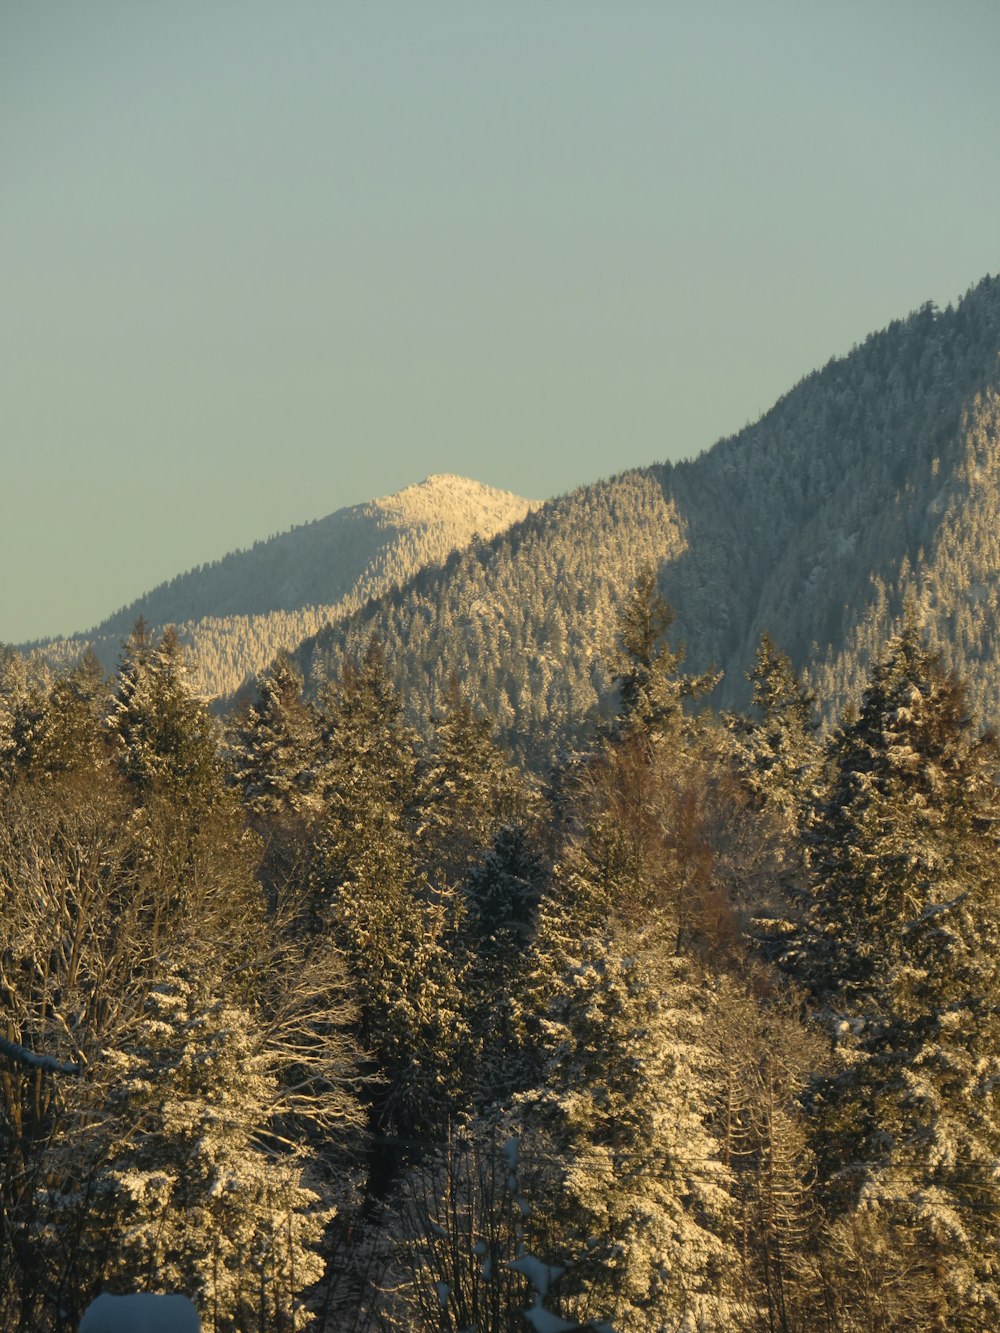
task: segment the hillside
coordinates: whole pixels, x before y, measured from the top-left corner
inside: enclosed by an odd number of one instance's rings
[[[107,667],[115,665],[122,640],[140,615],[155,627],[176,624],[190,650],[192,675],[196,688],[208,697],[229,694],[270,661],[281,647],[291,648],[327,623],[356,609],[405,580],[423,566],[444,560],[452,550],[466,545],[477,534],[487,539],[528,513],[537,503],[465,478],[440,473],[391,495],[342,509],[177,576],[124,607],[85,634],[30,647],[55,661],[74,658],[90,644]]]
[[[584,735],[609,703],[609,672],[616,608],[643,563],[654,562],[693,668],[721,665],[727,673],[716,702],[725,707],[745,700],[744,674],[764,628],[807,670],[832,714],[855,694],[873,647],[884,639],[909,593],[919,598],[949,661],[971,678],[974,705],[989,719],[1000,719],[997,616],[1000,552],[1000,279],[986,278],[952,308],[922,307],[805,378],[757,422],[690,462],[634,470],[550,502],[486,544],[467,549],[303,643],[297,657],[308,679],[321,681],[375,632],[384,640],[400,687],[408,699],[435,698],[453,671],[493,710],[504,732],[545,746]]]

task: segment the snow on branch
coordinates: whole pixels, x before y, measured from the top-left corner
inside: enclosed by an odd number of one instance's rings
[[[20,1064],[54,1073],[79,1075],[82,1068],[81,1064],[60,1062],[50,1055],[36,1054],[25,1047],[0,1036],[0,1054]]]

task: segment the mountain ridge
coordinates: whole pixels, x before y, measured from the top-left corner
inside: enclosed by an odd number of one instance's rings
[[[907,596],[926,606],[929,636],[955,668],[972,677],[972,700],[983,717],[1000,719],[998,597],[1000,566],[1000,279],[987,277],[943,311],[928,303],[803,378],[755,422],[689,461],[634,469],[550,502],[475,552],[467,550],[304,642],[295,656],[314,687],[375,633],[383,640],[403,696],[433,703],[454,673],[494,715],[509,738],[549,747],[583,738],[614,705],[610,666],[617,609],[643,564],[655,564],[692,669],[726,668],[717,706],[742,706],[748,699],[745,674],[765,628],[820,692],[828,719],[856,696],[870,657],[898,622]],[[976,600],[965,596],[962,571],[971,560],[975,545]]]
[[[122,640],[140,615],[155,629],[175,624],[190,652],[193,683],[206,696],[226,695],[270,661],[279,648],[290,648],[333,618],[350,612],[406,578],[422,565],[439,561],[477,535],[490,537],[540,503],[454,474],[439,472],[390,494],[340,509],[186,571],[148,591],[85,632],[26,646],[56,662],[77,656],[91,646],[109,669],[114,664]]]

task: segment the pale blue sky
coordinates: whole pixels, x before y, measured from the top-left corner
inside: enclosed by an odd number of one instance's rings
[[[572,0],[169,1],[0,0],[0,641],[83,629],[162,579],[274,532],[444,470],[545,497],[634,465],[692,455],[754,418],[805,373],[930,298],[943,305],[1000,264],[1000,7],[995,0],[826,2]]]

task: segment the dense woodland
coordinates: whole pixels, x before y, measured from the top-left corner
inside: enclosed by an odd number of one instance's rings
[[[467,681],[512,744],[529,735],[543,747],[592,737],[614,706],[614,683],[607,670],[620,609],[640,569],[653,562],[693,670],[725,669],[715,706],[747,707],[746,676],[762,633],[770,630],[818,696],[828,724],[860,693],[880,645],[901,628],[906,601],[915,599],[947,664],[967,678],[980,716],[1000,721],[1000,280],[986,277],[952,308],[923,307],[806,377],[756,422],[691,461],[633,470],[558,498],[491,540],[462,550],[315,635],[293,654],[312,694],[376,634],[385,644],[395,682],[419,723],[443,696],[452,672]]]
[[[654,564],[693,670],[724,669],[714,706],[741,709],[750,703],[746,680],[761,633],[771,631],[820,700],[827,725],[859,695],[881,644],[901,628],[907,600],[919,604],[932,643],[968,682],[979,716],[1000,724],[1000,278],[986,277],[952,308],[924,306],[803,379],[756,422],[688,462],[634,469],[531,509],[529,502],[457,477],[437,477],[394,496],[333,514],[178,577],[111,616],[86,637],[41,645],[36,652],[52,661],[72,661],[88,641],[111,670],[121,641],[140,612],[154,627],[174,623],[189,653],[192,683],[207,696],[231,696],[284,648],[292,653],[311,700],[378,635],[410,721],[427,736],[428,718],[443,706],[453,674],[490,714],[504,743],[544,766],[553,747],[589,744],[615,711],[614,672],[609,670],[619,612],[641,569]]]
[[[497,719],[453,677],[417,729],[404,712],[387,649],[373,637],[307,697],[294,663],[283,655],[260,677],[255,700],[219,723],[190,690],[178,636],[135,625],[111,680],[92,657],[48,677],[9,651],[0,671],[0,1186],[0,1328],[69,1331],[99,1289],[187,1291],[211,1333],[606,1329],[627,1333],[875,1333],[919,1329],[976,1333],[1000,1320],[1000,875],[996,741],[971,716],[965,685],[942,666],[912,602],[840,725],[822,738],[812,697],[768,636],[758,641],[746,714],[707,710],[714,674],[687,672],[652,570],[639,570],[616,615],[605,708],[586,746],[525,769],[496,744]]]
[[[28,646],[52,662],[73,663],[89,646],[109,670],[114,668],[122,640],[141,615],[156,633],[173,624],[185,649],[191,681],[198,692],[210,696],[230,695],[272,661],[280,649],[290,649],[331,622],[357,611],[370,600],[407,581],[419,568],[441,561],[454,549],[466,546],[476,533],[487,539],[525,515],[535,503],[480,483],[441,473],[391,495],[339,510],[319,520],[296,527],[175,577],[115,612],[85,634]]]

